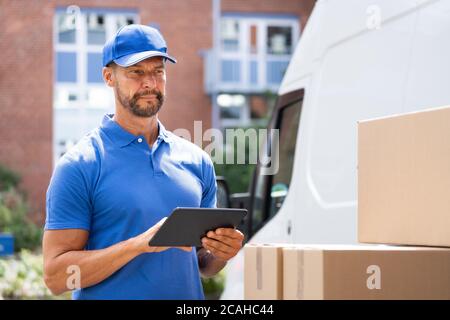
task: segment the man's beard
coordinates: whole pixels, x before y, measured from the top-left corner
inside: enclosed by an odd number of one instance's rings
[[[117,94],[119,102],[122,104],[124,108],[129,110],[135,115],[141,117],[151,117],[157,114],[161,108],[163,104],[165,96],[159,91],[155,89],[150,90],[146,90],[142,92],[136,92],[130,99],[124,94],[121,91],[119,87],[117,87]],[[138,103],[139,98],[143,96],[147,96],[150,95],[155,95],[157,99],[152,101],[148,100],[144,101],[145,105],[143,107],[141,101],[141,107]]]

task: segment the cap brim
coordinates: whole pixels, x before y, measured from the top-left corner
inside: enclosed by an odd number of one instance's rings
[[[135,64],[148,58],[155,57],[159,56],[160,57],[166,58],[173,63],[177,63],[176,59],[168,55],[168,54],[157,51],[145,51],[141,52],[135,53],[118,58],[114,60],[115,63],[122,67],[128,67]]]

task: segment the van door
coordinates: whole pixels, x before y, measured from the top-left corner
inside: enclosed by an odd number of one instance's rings
[[[278,212],[282,206],[290,188],[294,163],[294,158],[303,100],[304,90],[302,89],[284,95],[279,98],[270,124],[269,129],[276,130],[277,135],[268,135],[264,150],[270,161],[265,167],[261,161],[259,161],[254,177],[251,189],[251,201],[250,210],[251,216],[249,238],[253,235],[272,219]],[[289,224],[286,224],[283,233],[289,236],[291,230]]]
[[[414,31],[413,45],[411,50],[407,86],[405,94],[405,105],[402,112],[410,112],[435,107],[450,105],[450,43],[448,40],[450,36],[450,1],[435,1],[421,7],[418,13],[417,24]]]
[[[296,175],[295,193],[299,199],[296,203],[293,225],[293,242],[298,243],[357,243],[357,125],[358,121],[401,113],[403,103],[414,29],[417,16],[414,10],[382,22],[382,26],[379,30],[363,29],[348,35],[345,39],[331,43],[317,61],[319,65],[312,77],[308,102],[302,113],[302,155]]]

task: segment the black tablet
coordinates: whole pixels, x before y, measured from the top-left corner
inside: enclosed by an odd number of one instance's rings
[[[246,209],[210,208],[185,208],[177,207],[166,220],[149,242],[149,246],[202,246],[201,239],[205,236],[207,232],[218,228],[225,227],[236,228],[241,222],[244,217],[247,213]]]

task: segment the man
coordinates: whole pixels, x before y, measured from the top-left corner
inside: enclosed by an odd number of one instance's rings
[[[183,247],[177,248],[149,247],[148,242],[175,207],[216,207],[216,186],[214,168],[208,155],[195,145],[167,131],[158,119],[158,113],[164,101],[166,80],[165,65],[166,60],[176,63],[175,59],[168,55],[166,44],[162,36],[156,29],[142,25],[130,25],[120,29],[114,38],[105,44],[103,52],[103,77],[106,84],[114,89],[115,99],[115,115],[105,115],[101,126],[88,134],[59,160],[52,177],[47,192],[47,214],[43,244],[45,283],[55,295],[71,289],[78,284],[79,288],[73,292],[73,299],[204,299],[200,278],[200,274],[206,277],[212,276],[222,269],[228,260],[237,254],[242,245],[243,236],[240,231],[230,228],[223,228],[211,231],[202,240],[204,246],[200,249]]]

